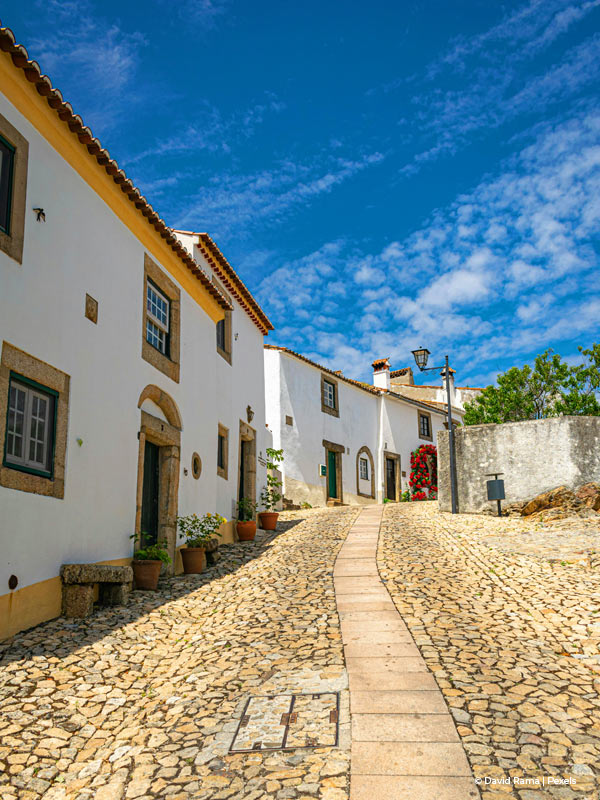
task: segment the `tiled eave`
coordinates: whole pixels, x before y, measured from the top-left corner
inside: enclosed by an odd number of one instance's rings
[[[263,334],[267,335],[274,327],[260,306],[211,237],[206,233],[199,233],[183,231],[179,233],[186,233],[198,237],[197,245],[203,256],[209,264],[220,281],[246,312],[250,318]]]
[[[146,221],[160,236],[190,272],[223,309],[230,310],[232,306],[210,279],[204,271],[200,269],[191,255],[131,181],[94,136],[90,128],[84,125],[82,118],[74,113],[71,105],[63,99],[61,92],[53,86],[48,76],[43,74],[37,62],[30,60],[26,49],[23,45],[17,44],[13,32],[8,28],[0,26],[0,49],[10,56],[15,67],[23,71],[25,76],[41,97],[45,98],[49,106],[80,144],[114,182]]]

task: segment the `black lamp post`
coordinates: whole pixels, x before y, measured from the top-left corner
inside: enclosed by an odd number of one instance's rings
[[[449,436],[450,470],[451,504],[453,514],[457,514],[457,491],[456,470],[454,446],[454,432],[452,418],[452,409],[450,389],[450,375],[448,354],[445,357],[445,367],[426,367],[430,352],[427,348],[422,348],[412,351],[417,365],[420,371],[445,371],[445,376],[447,399],[447,413]]]

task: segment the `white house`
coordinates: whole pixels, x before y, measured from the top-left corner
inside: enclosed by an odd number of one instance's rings
[[[143,530],[157,540],[166,540],[177,571],[176,515],[218,511],[229,519],[240,493],[255,499],[265,481],[264,450],[271,440],[265,426],[263,379],[263,337],[271,324],[208,236],[172,232],[59,94],[6,27],[0,31],[0,510],[0,639],[61,613],[60,565],[71,562],[128,564],[132,554],[131,534]],[[230,522],[223,533],[231,540],[234,528]]]
[[[283,475],[285,500],[292,505],[361,504],[399,500],[401,492],[408,488],[411,452],[421,444],[435,443],[438,431],[446,427],[446,406],[407,398],[395,392],[391,387],[389,362],[385,358],[374,362],[373,385],[347,378],[341,372],[328,369],[284,347],[265,345],[266,412],[267,424],[273,432],[274,447],[284,449]]]

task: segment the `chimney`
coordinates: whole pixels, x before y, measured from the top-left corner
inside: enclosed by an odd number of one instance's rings
[[[373,371],[373,383],[375,387],[389,390],[391,385],[390,380],[390,367],[389,360],[386,358],[376,360],[372,363]]]
[[[450,395],[452,406],[455,407],[456,403],[455,378],[454,379],[455,370],[450,367],[449,370],[449,381]],[[443,402],[446,402],[446,378],[445,367],[441,373],[443,396]]]
[[[413,372],[411,367],[407,367],[392,371],[390,374],[392,385],[414,385],[414,377]]]

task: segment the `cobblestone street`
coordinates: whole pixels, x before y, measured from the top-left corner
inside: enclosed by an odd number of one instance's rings
[[[517,519],[441,514],[434,503],[386,505],[378,554],[380,574],[449,704],[474,773],[479,778],[523,777],[530,785],[481,784],[483,800],[500,800],[512,796],[524,800],[548,798],[597,800],[600,759],[600,655],[600,573],[589,566],[590,559],[578,551],[600,541],[597,529],[574,534],[573,544],[564,546],[565,553],[574,552],[575,562],[557,561],[557,537],[569,538],[568,530],[540,530],[539,523]],[[536,787],[531,781],[549,777],[575,780],[577,784]],[[544,531],[551,540],[544,546]]]
[[[220,563],[200,576],[179,577],[164,583],[159,593],[134,592],[128,608],[98,610],[88,622],[57,620],[19,635],[0,648],[0,796],[2,800],[63,799],[119,800],[123,798],[199,798],[315,798],[346,800],[350,749],[347,682],[332,578],[334,560],[359,509],[293,511],[282,515],[281,533],[270,542],[260,531],[255,542],[222,546]],[[339,747],[227,755],[244,707],[250,695],[290,692],[308,693],[341,691]]]
[[[255,542],[221,546],[219,563],[199,576],[183,576],[163,581],[158,593],[134,592],[127,608],[100,609],[87,621],[54,620],[0,645],[0,800],[238,799],[243,800],[349,800],[351,741],[348,684],[338,610],[348,638],[363,634],[380,643],[369,648],[349,643],[357,705],[373,689],[405,689],[408,678],[435,694],[431,676],[401,675],[402,669],[419,670],[410,633],[449,707],[484,800],[576,800],[598,800],[597,772],[600,760],[600,619],[600,578],[592,552],[600,534],[590,524],[572,532],[518,519],[441,514],[433,503],[385,505],[377,555],[379,572],[404,622],[392,622],[374,560],[378,526],[361,523],[338,565],[335,591],[333,575],[336,558],[360,512],[357,507],[282,513],[277,536],[259,532]],[[413,763],[397,767],[411,775],[430,774],[432,765],[423,761],[424,739],[459,743],[454,730],[433,731],[422,708],[355,709],[355,752],[384,753],[392,737],[401,739],[390,758],[415,750]],[[326,716],[323,735],[316,721],[310,734],[332,742],[331,714],[339,691],[339,738],[337,746],[302,747],[303,735],[289,720],[290,750],[231,752],[269,741],[268,717],[292,716],[294,707]],[[352,796],[366,797],[391,769],[370,761],[352,766],[358,778]],[[414,779],[386,782],[385,798],[421,800]],[[454,798],[461,780],[472,797],[467,765],[441,792]],[[486,785],[485,779],[507,780],[517,777],[528,783]],[[380,626],[359,621],[375,613],[383,615]],[[373,567],[361,562],[373,542]],[[434,709],[438,726],[445,709],[442,699]],[[393,736],[373,728],[393,725]],[[292,707],[287,695],[305,695]],[[548,785],[549,777],[573,782]],[[387,646],[390,667],[380,654]],[[409,730],[422,736],[411,744]]]

